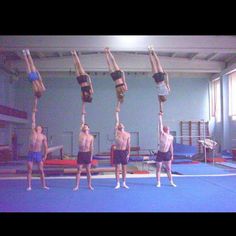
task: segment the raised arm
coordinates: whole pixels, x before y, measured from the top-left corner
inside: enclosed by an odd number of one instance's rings
[[[47,138],[45,135],[43,140],[44,150],[44,156],[43,160],[45,161],[47,157],[48,151],[48,147]]]
[[[163,128],[162,118],[163,114],[161,111],[159,114],[159,129],[160,135],[164,133]]]
[[[32,113],[32,130],[35,130],[36,126],[36,117],[37,107],[38,99],[35,95],[34,99],[34,103]]]
[[[115,135],[117,135],[118,128],[119,122],[119,112],[116,111],[116,115],[115,113],[116,118],[115,131]]]
[[[82,102],[82,108],[81,121],[81,129],[85,123],[85,113],[86,115],[85,106],[85,102]]]

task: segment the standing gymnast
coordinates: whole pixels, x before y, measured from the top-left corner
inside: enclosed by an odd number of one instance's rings
[[[26,67],[28,74],[29,81],[32,82],[33,92],[34,90],[34,95],[38,98],[39,98],[43,95],[42,94],[46,89],[43,83],[42,78],[39,72],[36,68],[35,66],[29,50],[28,49],[24,49],[26,50],[23,50],[24,59],[26,64]]]
[[[120,165],[122,165],[122,173],[123,183],[123,187],[128,189],[129,188],[126,184],[126,180],[127,166],[130,155],[130,133],[127,132],[123,129],[125,128],[123,124],[119,122],[119,112],[118,114],[119,108],[119,104],[116,109],[116,117],[115,136],[115,144],[114,157],[115,171],[116,181],[116,185],[115,189],[119,189],[120,187],[120,180],[119,182],[120,174]]]
[[[160,187],[161,185],[160,179],[162,163],[165,165],[167,173],[170,183],[173,187],[177,187],[176,186],[173,181],[172,177],[171,168],[171,164],[173,160],[173,137],[170,133],[169,127],[165,126],[163,126],[162,119],[163,114],[161,111],[159,114],[159,131],[160,145],[156,158],[156,173],[157,183],[156,187]]]
[[[47,140],[46,136],[42,133],[42,126],[36,126],[36,118],[37,106],[38,98],[35,96],[33,109],[32,114],[32,129],[30,137],[30,141],[28,157],[28,161],[27,165],[28,169],[28,176],[27,174],[28,186],[27,191],[30,191],[32,188],[31,184],[32,180],[32,173],[33,163],[36,162],[40,171],[41,182],[44,189],[49,189],[46,185],[44,172],[43,167],[43,162],[46,160],[47,156],[48,147]],[[42,148],[44,145],[44,155],[42,155]]]
[[[91,180],[91,170],[90,172],[93,153],[93,148],[94,138],[89,132],[89,128],[88,124],[85,123],[85,104],[83,101],[82,107],[81,126],[81,131],[79,135],[79,150],[78,154],[77,159],[78,168],[76,178],[76,185],[74,189],[72,190],[76,191],[79,189],[80,179],[80,177],[83,165],[85,165],[86,171],[87,172],[88,188],[92,190],[95,189],[92,187]]]
[[[160,112],[163,112],[163,101],[164,103],[167,99],[167,95],[169,94],[170,90],[168,75],[163,69],[161,65],[160,61],[156,53],[153,48],[153,47],[150,46],[148,47],[149,51],[149,58],[151,63],[153,75],[153,77],[156,83],[158,98],[159,100]]]

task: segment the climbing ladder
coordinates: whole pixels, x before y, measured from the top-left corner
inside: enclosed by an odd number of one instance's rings
[[[181,140],[181,144],[189,145],[197,147],[199,152],[203,152],[202,147],[198,141],[199,140],[201,140],[205,138],[210,138],[209,129],[209,122],[207,121],[180,121],[180,128]]]

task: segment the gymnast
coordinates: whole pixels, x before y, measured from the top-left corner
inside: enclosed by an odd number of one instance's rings
[[[81,93],[82,101],[84,102],[91,103],[92,101],[92,95],[94,92],[91,79],[90,77],[85,71],[83,67],[77,54],[76,50],[71,51],[71,52],[76,70],[76,72],[77,80],[81,87]]]
[[[33,88],[34,94],[37,98],[39,98],[43,95],[42,94],[46,89],[43,83],[42,78],[39,72],[36,68],[35,66],[29,50],[28,49],[24,49],[26,50],[23,50],[24,59],[25,61],[28,74],[28,78],[31,83]]]
[[[90,190],[94,190],[94,189],[91,184],[91,171],[90,173],[92,159],[93,155],[93,150],[94,138],[89,132],[89,128],[88,124],[85,123],[85,104],[83,101],[82,107],[81,126],[81,131],[79,135],[79,150],[78,154],[77,159],[78,168],[76,178],[76,185],[74,189],[72,190],[76,191],[79,189],[80,179],[80,177],[83,165],[85,165],[86,171],[87,173],[88,187]]]
[[[149,58],[151,63],[153,75],[153,77],[156,83],[157,91],[159,102],[160,108],[160,112],[163,112],[163,101],[164,103],[167,99],[167,95],[169,94],[170,90],[168,74],[165,72],[164,71],[162,67],[159,59],[157,55],[152,46],[150,46],[148,47],[149,51]]]
[[[110,50],[107,46],[105,49],[106,60],[108,65],[108,66],[110,74],[112,78],[115,83],[117,99],[118,99],[118,103],[123,103],[124,101],[124,94],[128,89],[127,83],[126,82],[125,75],[124,71],[122,71],[115,60],[115,59]]]
[[[170,183],[171,186],[176,187],[176,186],[173,181],[172,176],[171,168],[171,164],[173,160],[173,137],[171,134],[170,136],[169,127],[165,126],[163,126],[162,119],[163,114],[161,111],[159,114],[159,131],[160,145],[156,158],[156,173],[157,183],[156,187],[160,187],[161,185],[160,179],[162,163],[165,165],[167,173]]]
[[[130,133],[127,132],[123,129],[125,128],[123,124],[119,122],[119,115],[118,111],[120,110],[119,105],[117,105],[116,110],[116,117],[115,136],[115,144],[114,157],[115,171],[116,181],[116,185],[115,189],[119,189],[120,187],[120,183],[119,179],[120,175],[120,165],[122,165],[122,173],[123,183],[123,187],[128,189],[129,188],[126,184],[126,178],[127,166],[130,155]]]
[[[36,126],[36,118],[37,106],[38,98],[35,96],[33,109],[32,114],[32,131],[30,137],[30,142],[27,163],[28,173],[27,178],[28,182],[28,186],[27,191],[30,191],[32,188],[31,184],[32,180],[32,173],[33,163],[36,162],[40,171],[40,175],[42,186],[45,189],[49,189],[46,185],[44,172],[43,167],[43,162],[46,160],[47,156],[48,147],[47,140],[46,136],[42,133],[43,130],[41,125]],[[42,146],[44,146],[44,155],[42,155]]]

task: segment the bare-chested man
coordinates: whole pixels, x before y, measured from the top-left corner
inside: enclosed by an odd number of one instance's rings
[[[116,110],[116,118],[115,137],[115,142],[114,159],[115,169],[116,181],[116,185],[115,189],[119,189],[120,187],[120,183],[119,179],[120,175],[120,163],[122,166],[122,173],[123,183],[123,187],[128,189],[129,188],[126,184],[126,178],[127,166],[130,155],[130,133],[124,131],[124,126],[123,124],[119,122],[119,119],[120,103],[118,102]]]
[[[156,160],[157,166],[156,171],[157,183],[156,187],[160,187],[161,185],[160,178],[162,163],[163,162],[166,168],[167,173],[170,183],[173,187],[177,187],[176,186],[173,181],[172,177],[171,168],[171,163],[173,160],[173,137],[169,132],[169,127],[165,126],[163,126],[162,122],[162,118],[163,114],[161,111],[159,114],[159,121],[160,141],[160,145],[159,150],[157,154]]]
[[[82,110],[81,131],[79,135],[79,149],[77,161],[78,165],[78,171],[76,177],[76,185],[74,189],[72,190],[76,191],[79,189],[80,179],[80,177],[83,165],[85,165],[86,171],[87,171],[87,175],[88,185],[89,189],[93,190],[94,189],[91,184],[91,173],[90,171],[93,154],[93,149],[94,137],[90,134],[89,133],[89,128],[88,124],[85,123],[85,103],[83,102],[82,106]]]
[[[33,162],[36,162],[40,171],[40,175],[43,189],[49,189],[46,185],[44,172],[43,167],[43,161],[45,161],[47,157],[47,151],[48,149],[47,140],[46,136],[42,133],[42,126],[36,126],[36,118],[35,118],[37,110],[37,105],[38,99],[35,95],[34,104],[34,105],[32,113],[32,131],[30,137],[30,141],[28,157],[28,161],[27,165],[28,169],[28,176],[27,174],[28,186],[27,191],[31,191],[32,174]],[[44,155],[42,155],[42,148],[44,145]]]

